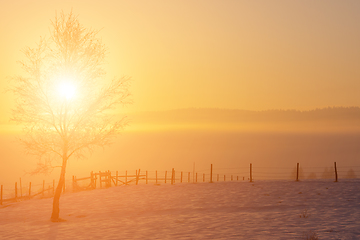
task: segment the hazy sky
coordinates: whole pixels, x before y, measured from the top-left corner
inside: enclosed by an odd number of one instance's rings
[[[360,1],[286,1],[242,1],[238,0],[198,1],[189,0],[181,1],[135,1],[98,1],[92,0],[62,1],[10,1],[0,0],[0,89],[7,85],[6,77],[22,73],[16,61],[24,58],[21,51],[25,46],[36,46],[40,36],[49,36],[50,19],[54,19],[56,10],[68,12],[72,9],[84,26],[102,30],[99,34],[109,51],[107,71],[108,77],[125,75],[134,78],[132,90],[135,103],[125,111],[162,110],[192,107],[234,108],[252,110],[279,109],[309,109],[328,106],[360,106]],[[1,93],[0,122],[8,122],[11,105],[11,95]]]
[[[6,77],[22,74],[16,61],[23,59],[22,49],[26,46],[35,47],[41,36],[49,36],[50,21],[55,18],[55,13],[64,10],[67,14],[72,9],[86,28],[102,29],[99,34],[109,51],[107,69],[108,77],[127,75],[134,79],[132,89],[134,103],[123,111],[148,111],[195,107],[242,109],[246,110],[291,109],[303,110],[331,106],[360,106],[360,1],[334,0],[318,1],[308,0],[248,0],[178,0],[109,1],[87,0],[41,0],[37,1],[23,0],[0,0],[0,134],[2,161],[6,162],[0,170],[0,174],[16,177],[35,163],[19,153],[20,147],[3,135],[2,130],[7,128],[12,101],[12,94],[2,92],[8,84]],[[281,141],[255,136],[253,140],[247,136],[223,137],[216,135],[193,135],[179,131],[178,135],[171,133],[132,135],[120,139],[107,155],[100,153],[87,163],[86,171],[131,169],[153,167],[162,168],[191,169],[195,160],[199,170],[202,162],[207,168],[210,163],[234,166],[238,164],[273,164],[272,159],[282,166],[293,166],[300,161],[325,165],[340,158],[351,165],[358,157],[358,138],[349,137],[346,141],[341,138],[328,144],[321,138],[311,142],[312,137],[292,141],[285,136]],[[80,171],[75,162],[69,165],[69,172]],[[309,147],[303,150],[304,143]],[[18,173],[9,174],[12,170]]]

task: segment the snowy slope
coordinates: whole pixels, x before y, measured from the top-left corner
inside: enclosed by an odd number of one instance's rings
[[[175,184],[124,186],[62,195],[60,216],[67,222],[55,223],[50,222],[52,199],[37,199],[16,203],[6,207],[0,208],[0,239],[304,239],[304,235],[314,231],[320,239],[360,239],[360,179],[354,180],[343,180],[337,183],[327,180],[319,180],[295,182],[291,181],[228,182],[189,184]]]

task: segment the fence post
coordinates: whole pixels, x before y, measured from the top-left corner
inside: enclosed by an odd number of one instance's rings
[[[213,168],[213,164],[211,164],[210,173],[210,183],[213,183],[212,178]]]
[[[250,182],[254,181],[252,179],[252,163],[250,163]]]
[[[138,185],[139,178],[140,172],[140,168],[138,172],[136,170],[136,185]]]
[[[91,171],[90,174],[90,185],[92,189],[94,188],[93,175],[93,171]]]
[[[20,177],[20,197],[22,197],[22,182]]]
[[[175,171],[173,167],[173,184],[175,184]]]
[[[226,181],[226,175],[224,175],[224,181]]]
[[[217,181],[219,181],[219,174],[217,174]]]
[[[137,186],[137,176],[138,174],[136,169],[135,182]]]
[[[167,176],[167,171],[165,171],[165,182],[166,184]]]
[[[299,163],[297,163],[297,167],[296,176],[296,181],[299,181]]]
[[[148,171],[146,171],[146,184],[148,184]]]
[[[126,169],[125,178],[125,184],[128,185],[127,178],[127,171]]]
[[[91,185],[93,189],[96,189],[96,174],[95,176],[92,170],[90,174],[91,176]]]
[[[203,182],[205,182],[205,174],[203,174]]]
[[[335,176],[335,182],[338,182],[338,178],[337,169],[336,162],[334,162],[334,166]]]
[[[115,186],[119,185],[118,184],[118,171],[116,171],[116,177]]]
[[[0,205],[2,205],[3,197],[3,185],[1,185],[0,196]]]
[[[237,180],[238,182],[239,178],[237,175]]]
[[[102,181],[101,176],[102,178],[101,173],[101,171],[99,171],[99,176],[100,188],[102,188]]]
[[[233,181],[233,175],[231,175],[231,181]]]
[[[171,182],[171,185],[175,184],[174,183],[174,168],[172,168]]]
[[[15,182],[15,202],[17,199],[17,182]]]

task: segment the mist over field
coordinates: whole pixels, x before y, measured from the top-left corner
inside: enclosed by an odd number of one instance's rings
[[[330,168],[335,161],[344,172],[340,173],[339,178],[343,177],[349,169],[348,166],[358,166],[360,157],[360,133],[358,129],[360,125],[360,108],[329,108],[303,112],[297,111],[284,111],[276,110],[259,112],[235,110],[211,109],[185,109],[157,112],[147,112],[128,114],[131,123],[124,133],[116,138],[111,146],[97,149],[85,159],[70,159],[66,176],[69,181],[73,175],[80,177],[88,176],[91,171],[104,171],[108,170],[122,172],[139,170],[146,171],[164,171],[173,168],[177,171],[193,171],[194,162],[196,171],[208,173],[211,163],[218,172],[230,171],[237,168],[248,168],[250,162],[254,168],[254,179],[263,177],[256,174],[256,169],[260,167],[269,172],[279,172],[283,175],[274,175],[275,178],[290,178],[292,169],[298,161],[305,170],[305,178],[313,171],[323,172],[326,167]],[[24,181],[32,179],[40,183],[44,179],[51,181],[58,178],[58,168],[49,176],[40,175],[32,176],[24,173],[35,168],[37,160],[33,156],[25,155],[22,147],[13,135],[2,135],[0,145],[2,156],[2,166],[0,170],[0,183],[11,186],[22,177]],[[322,174],[318,173],[316,177],[320,178]]]
[[[66,186],[71,190],[71,179],[73,174],[79,178],[89,176],[90,171],[118,171],[121,176],[127,169],[129,174],[134,174],[136,170],[149,171],[150,177],[154,177],[154,171],[158,170],[159,178],[163,177],[164,171],[175,168],[177,180],[174,186],[161,180],[157,185],[152,178],[146,186],[144,179],[137,185],[64,194],[61,201],[62,214],[67,221],[56,226],[48,221],[52,200],[48,198],[25,201],[2,208],[3,221],[0,221],[0,236],[11,239],[14,235],[27,239],[38,238],[87,239],[92,237],[109,238],[152,238],[157,239],[170,238],[283,239],[309,239],[310,235],[325,239],[354,239],[358,236],[359,210],[357,196],[358,179],[348,179],[348,170],[353,168],[355,176],[359,177],[360,140],[358,108],[330,108],[310,112],[282,111],[251,112],[247,111],[211,109],[185,109],[162,112],[128,114],[133,120],[130,126],[114,142],[112,146],[97,150],[87,159],[69,159]],[[36,160],[23,154],[21,148],[12,135],[3,135],[0,140],[3,165],[0,169],[1,183],[5,185],[4,195],[10,198],[13,194],[13,185],[21,176],[25,191],[28,181],[33,181],[32,189],[34,193],[42,190],[42,180],[46,179],[46,186],[52,184],[52,179],[57,179],[59,172],[56,168],[50,176],[28,176],[23,173],[35,168]],[[214,184],[186,184],[179,181],[179,171],[192,172],[195,162],[195,171],[201,175],[209,173],[211,163],[214,167]],[[334,173],[333,164],[335,160],[338,165],[339,182],[335,184],[332,178]],[[254,183],[247,182],[249,163],[252,163]],[[300,162],[300,182],[295,182],[295,165]],[[246,173],[230,182],[229,175],[240,170]],[[228,174],[226,182],[216,179],[217,174]],[[119,225],[124,213],[130,220]]]
[[[291,110],[277,110],[253,111],[234,109],[198,108],[192,108],[153,112],[145,112],[133,113],[130,117],[133,121],[135,128],[141,126],[147,127],[146,130],[149,130],[149,125],[156,130],[160,129],[179,128],[201,129],[221,131],[265,132],[326,132],[360,132],[360,107],[327,107],[307,111]]]

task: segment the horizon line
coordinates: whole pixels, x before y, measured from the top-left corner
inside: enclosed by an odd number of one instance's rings
[[[156,112],[164,112],[182,110],[221,110],[236,111],[253,112],[257,112],[278,111],[282,111],[286,112],[287,111],[308,112],[319,110],[334,109],[359,109],[360,111],[360,105],[342,106],[338,105],[338,106],[315,107],[304,110],[293,108],[272,108],[261,110],[254,110],[238,108],[231,108],[211,107],[182,107],[169,109],[151,110],[140,110],[124,112],[125,113],[137,113]]]

